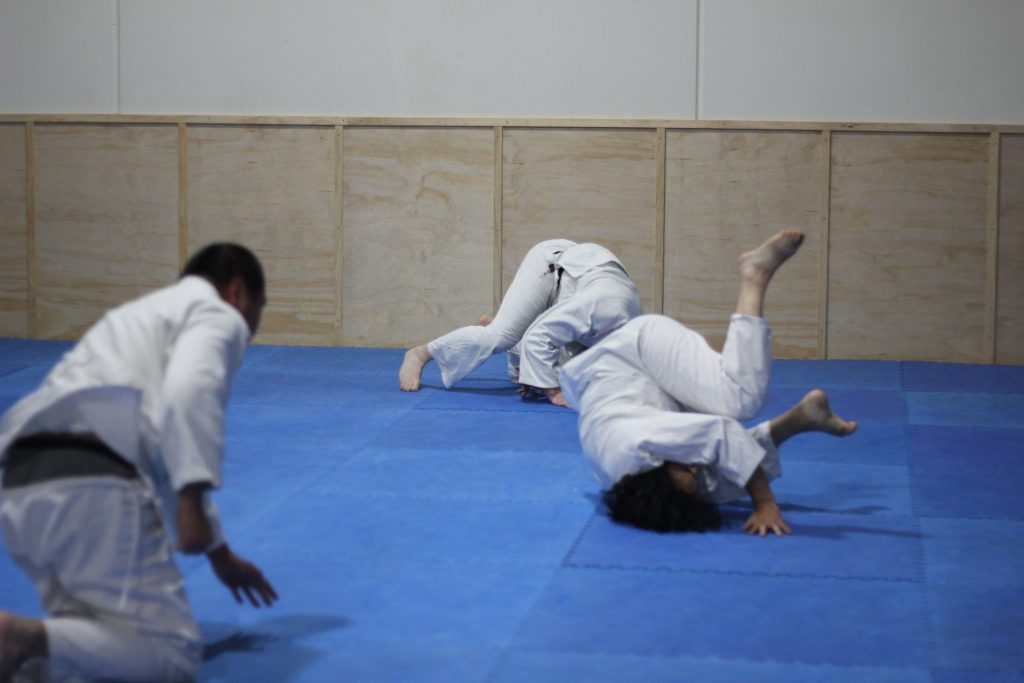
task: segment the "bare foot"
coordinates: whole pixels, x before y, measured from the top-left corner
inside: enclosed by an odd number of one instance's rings
[[[552,405],[568,408],[571,408],[561,391],[560,387],[550,388],[544,389],[545,394]]]
[[[46,636],[45,629],[40,621],[16,616],[8,612],[0,612],[0,681],[5,682],[9,681],[22,665],[28,660],[35,657],[42,657],[46,655]]]
[[[836,415],[831,411],[827,396],[822,390],[816,389],[809,392],[799,403],[795,408],[798,418],[803,424],[803,431],[817,431],[840,437],[848,436],[856,430],[858,425],[857,421],[847,421]]]
[[[481,326],[487,326],[493,321],[493,317],[487,314],[482,314],[478,319],[474,325]]]
[[[419,345],[406,351],[403,362],[399,372],[399,382],[402,390],[412,392],[417,391],[420,387],[421,374],[427,362],[431,361],[431,357],[427,349],[426,345]]]
[[[776,270],[798,250],[804,239],[804,234],[797,231],[781,231],[753,250],[743,253],[738,257],[740,273],[743,280],[762,285],[766,285]]]

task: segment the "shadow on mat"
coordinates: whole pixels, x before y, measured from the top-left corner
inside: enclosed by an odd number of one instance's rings
[[[232,653],[261,652],[280,650],[289,652],[289,659],[295,658],[297,641],[309,636],[342,629],[349,625],[350,621],[340,617],[325,615],[290,615],[269,619],[253,626],[251,630],[238,630],[238,625],[221,623],[205,623],[201,625],[201,631],[208,636],[203,649],[203,662],[208,664],[221,657]],[[309,649],[310,657],[316,656],[316,651]]]

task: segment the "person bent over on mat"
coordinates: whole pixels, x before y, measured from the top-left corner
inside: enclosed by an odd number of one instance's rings
[[[612,519],[655,531],[702,531],[721,528],[721,520],[716,504],[735,500],[748,492],[755,508],[743,527],[749,534],[789,534],[768,482],[781,474],[778,447],[787,439],[802,432],[817,431],[839,436],[849,436],[858,426],[833,414],[825,394],[815,389],[784,414],[748,430],[738,422],[758,414],[766,395],[770,372],[770,330],[761,315],[765,291],[776,270],[797,251],[804,237],[800,232],[784,231],[739,258],[741,281],[739,298],[722,353],[714,352],[701,335],[665,316],[651,315],[637,317],[564,366],[560,380],[567,399],[578,409],[581,446],[606,490],[604,499]]]
[[[554,404],[568,407],[559,389],[558,368],[560,357],[582,347],[588,347],[642,312],[638,293],[618,258],[603,246],[558,239],[542,242],[532,247],[523,260],[495,316],[483,316],[476,325],[461,328],[407,351],[399,372],[400,387],[406,391],[418,391],[423,367],[431,360],[438,362],[444,386],[448,389],[495,353],[510,351],[510,379],[521,386],[522,396],[537,389]]]
[[[278,596],[257,567],[235,554],[225,542],[209,490],[220,486],[223,451],[223,423],[231,375],[240,364],[248,341],[257,329],[266,299],[263,271],[254,254],[239,245],[215,243],[194,254],[177,283],[109,311],[54,368],[39,389],[16,404],[0,421],[0,521],[6,550],[34,584],[49,618],[35,621],[0,610],[0,682],[38,677],[55,681],[190,681],[200,665],[202,642],[184,591],[184,581],[173,557],[172,538],[178,550],[188,554],[205,553],[214,572],[241,604],[243,595],[255,606],[272,604]]]

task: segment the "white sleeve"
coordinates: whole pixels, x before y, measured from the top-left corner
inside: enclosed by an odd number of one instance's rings
[[[556,368],[561,348],[570,342],[579,339],[580,329],[587,324],[587,317],[573,304],[579,303],[571,299],[550,309],[539,317],[528,330],[521,341],[521,349],[519,383],[543,389],[559,387],[558,374]]]
[[[230,387],[230,375],[241,361],[247,337],[246,327],[242,317],[218,306],[202,305],[191,312],[184,328],[179,335],[166,368],[164,383],[160,390],[160,412],[157,423],[160,454],[174,490],[179,491],[188,484],[207,482],[215,488],[220,486],[224,433],[224,414]]]

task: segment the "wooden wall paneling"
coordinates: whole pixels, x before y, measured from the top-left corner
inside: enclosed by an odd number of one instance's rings
[[[177,128],[178,135],[177,140],[178,179],[177,185],[178,215],[179,270],[183,269],[190,255],[189,248],[188,213],[188,128],[186,123],[178,123]]]
[[[429,340],[455,328],[473,323],[481,314],[492,311],[494,242],[494,129],[424,129],[346,128],[344,148],[345,269],[343,275],[345,344],[361,346],[408,346]]]
[[[28,241],[26,200],[27,196],[27,182],[26,125],[12,123],[0,125],[0,336],[28,337],[29,296],[28,287]]]
[[[337,312],[340,304],[336,276],[339,235],[337,229],[335,127],[275,126],[258,127],[190,125],[188,133],[188,235],[190,252],[212,241],[235,241],[250,247],[263,262],[269,299],[256,340],[263,343],[329,345],[336,343]]]
[[[773,330],[774,355],[785,358],[809,358],[818,356],[818,283],[820,224],[820,157],[824,152],[820,132],[735,131],[669,131],[666,168],[665,312],[706,336],[712,345],[721,348],[738,293],[737,255],[755,246],[782,229],[797,229],[807,234],[800,253],[784,266],[769,288],[764,313]]]
[[[334,280],[333,288],[338,298],[334,319],[335,329],[334,345],[342,345],[344,336],[343,323],[343,314],[344,306],[342,282],[344,267],[344,171],[344,126],[336,125],[334,129],[334,141],[335,173],[334,184],[335,188],[334,197],[336,246]]]
[[[174,281],[178,272],[177,181],[177,133],[174,125],[35,125],[36,171],[36,267],[38,280],[34,321],[38,336],[46,338],[73,338],[80,335],[109,308]]]
[[[988,194],[988,136],[978,135],[885,134],[833,134],[832,149],[829,310],[828,346],[831,358],[880,358],[986,362],[988,354],[985,339],[986,210]]]
[[[1001,165],[999,199],[998,270],[996,334],[996,363],[1024,364],[1024,135],[1001,135]]]
[[[555,129],[506,129],[504,133],[502,259],[503,292],[508,287],[523,256],[536,242],[561,237],[581,242],[596,242],[609,248],[621,259],[640,292],[645,312],[655,311],[656,263],[657,142],[655,130]]]
[[[493,246],[493,285],[492,312],[496,312],[500,305],[503,291],[502,282],[503,220],[503,169],[504,129],[499,126],[494,128],[494,134],[493,179],[494,183],[493,196],[494,205],[493,226],[494,231]]]
[[[827,359],[829,355],[827,340],[828,320],[829,247],[830,243],[831,160],[832,134],[830,130],[823,130],[821,134],[821,153],[819,161],[819,221],[818,244],[818,288],[817,292],[818,310],[817,359]]]

